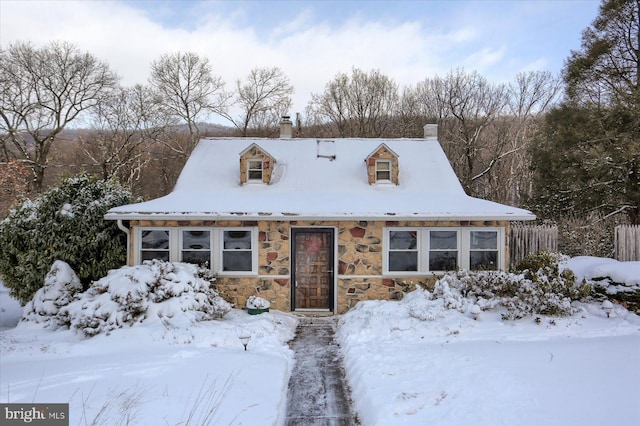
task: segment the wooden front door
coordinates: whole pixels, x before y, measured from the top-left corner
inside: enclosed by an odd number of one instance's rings
[[[293,262],[292,275],[292,310],[323,310],[333,311],[334,287],[334,229],[317,228],[292,228],[292,253]]]

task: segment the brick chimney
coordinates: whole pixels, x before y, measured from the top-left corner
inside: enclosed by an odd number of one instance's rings
[[[424,129],[424,138],[426,139],[430,139],[434,138],[437,139],[438,135],[438,125],[436,124],[426,124],[423,129]]]
[[[292,123],[290,119],[290,116],[282,116],[282,119],[280,123],[280,137],[281,139],[285,139],[292,138]]]

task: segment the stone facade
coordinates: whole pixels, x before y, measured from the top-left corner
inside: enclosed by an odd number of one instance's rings
[[[275,158],[254,143],[240,154],[240,183],[243,184],[247,183],[248,179],[248,165],[250,159],[258,159],[262,160],[262,182],[265,184],[270,184],[276,161]]]
[[[367,169],[368,183],[372,184],[376,183],[376,160],[388,160],[391,165],[391,171],[390,182],[399,186],[399,160],[397,154],[384,144],[381,144],[378,148],[365,159]]]
[[[257,295],[270,301],[272,309],[281,310],[287,312],[291,310],[291,248],[290,239],[292,227],[306,227],[331,228],[335,230],[336,269],[334,313],[343,314],[361,300],[400,300],[404,293],[415,289],[416,285],[431,286],[437,277],[429,276],[401,277],[383,273],[383,231],[385,227],[505,227],[505,257],[509,254],[508,243],[509,222],[500,221],[303,221],[254,221],[231,220],[219,221],[186,221],[146,220],[131,222],[130,263],[134,262],[133,254],[137,246],[135,227],[160,227],[164,228],[181,227],[258,227],[258,274],[248,276],[218,276],[216,287],[223,297],[238,307],[243,308],[249,296]]]

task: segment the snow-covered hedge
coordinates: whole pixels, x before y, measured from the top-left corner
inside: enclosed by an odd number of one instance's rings
[[[101,333],[106,333],[126,325],[132,325],[146,321],[160,320],[170,323],[174,321],[197,321],[219,319],[231,310],[231,305],[220,297],[212,287],[212,278],[208,271],[191,264],[154,261],[146,261],[143,265],[125,267],[110,271],[106,277],[94,282],[85,293],[75,293],[73,300],[69,300],[70,288],[68,273],[50,273],[48,284],[37,292],[23,320],[41,323],[47,326],[66,326],[79,331],[88,337]],[[56,262],[55,267],[60,271],[62,262]],[[59,299],[51,300],[56,295],[60,295]]]
[[[508,273],[500,271],[471,272],[463,271],[447,274],[437,281],[432,292],[424,291],[425,297],[441,302],[447,309],[455,309],[464,313],[478,313],[477,309],[484,310],[502,309],[502,319],[512,320],[535,314],[564,316],[573,314],[571,302],[589,296],[592,286],[585,281],[578,282],[573,272],[568,269],[561,270],[558,266],[561,256],[547,253],[543,253],[526,259],[521,265],[526,267],[518,273]],[[425,310],[423,305],[416,305],[410,312],[412,316],[425,320],[434,319],[430,312]]]
[[[502,315],[503,319],[508,320],[518,319],[532,314],[556,315],[563,316],[572,314],[571,301],[588,295],[591,287],[585,283],[576,285],[574,280],[537,274],[533,280],[528,278],[523,274],[513,274],[502,272],[462,272],[446,274],[437,282],[432,293],[434,298],[442,299],[446,307],[464,312],[470,311],[472,306],[476,305],[482,310],[491,310],[497,307],[506,308]]]

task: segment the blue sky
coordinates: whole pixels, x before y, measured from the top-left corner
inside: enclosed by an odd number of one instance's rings
[[[54,40],[68,40],[106,61],[120,74],[124,85],[147,82],[150,62],[164,53],[179,51],[193,51],[209,58],[216,74],[222,77],[230,88],[253,67],[278,66],[289,76],[296,90],[294,109],[302,112],[312,93],[318,93],[339,72],[349,72],[353,66],[365,70],[378,69],[395,80],[399,86],[410,85],[437,74],[442,75],[458,67],[477,71],[491,81],[510,82],[521,71],[544,70],[559,73],[571,50],[579,49],[581,33],[597,15],[599,4],[598,0],[571,0],[381,1],[196,1],[144,0],[116,1],[32,0],[28,1],[0,0],[0,44],[3,48],[18,40],[29,40],[38,45]]]

